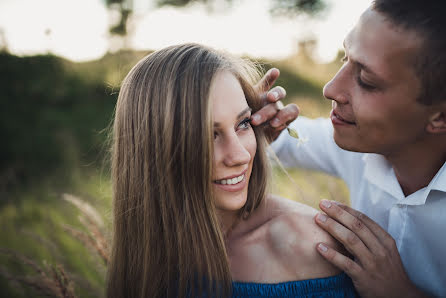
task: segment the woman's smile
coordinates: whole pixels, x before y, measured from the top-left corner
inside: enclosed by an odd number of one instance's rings
[[[236,192],[242,190],[246,187],[247,183],[247,179],[245,178],[245,174],[247,170],[245,170],[242,174],[234,175],[228,177],[223,179],[213,181],[216,186],[225,191],[234,192]]]

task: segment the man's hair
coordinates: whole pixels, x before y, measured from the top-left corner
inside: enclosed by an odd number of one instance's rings
[[[442,0],[375,0],[371,6],[374,10],[384,15],[391,23],[404,29],[416,32],[422,41],[422,45],[419,51],[419,56],[415,58],[415,68],[418,76],[421,82],[421,92],[417,101],[426,105],[430,105],[442,102],[446,102],[446,85],[445,81],[446,77],[446,3]]]

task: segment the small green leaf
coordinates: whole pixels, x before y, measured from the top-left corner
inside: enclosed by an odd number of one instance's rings
[[[294,138],[299,139],[299,137],[298,133],[295,129],[288,127],[287,128],[288,132],[290,136]]]

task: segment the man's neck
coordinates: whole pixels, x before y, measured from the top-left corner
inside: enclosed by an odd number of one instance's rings
[[[446,161],[446,140],[439,140],[436,144],[434,143],[430,146],[425,146],[421,147],[413,146],[407,149],[403,152],[386,156],[385,157],[393,167],[397,179],[405,196],[407,196],[427,186]]]

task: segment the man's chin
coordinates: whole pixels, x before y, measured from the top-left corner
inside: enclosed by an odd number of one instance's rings
[[[337,136],[335,132],[334,136],[334,140],[337,145],[342,149],[348,151],[354,152],[369,153],[370,151],[365,149],[363,144],[358,144],[353,141],[353,138],[349,138],[341,137]]]

